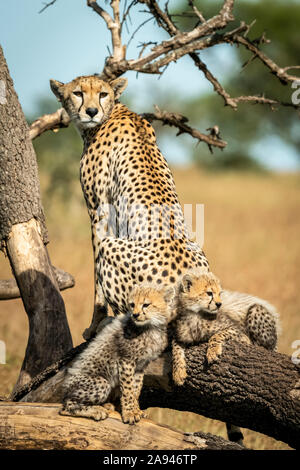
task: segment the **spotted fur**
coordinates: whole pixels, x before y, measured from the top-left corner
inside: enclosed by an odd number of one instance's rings
[[[183,276],[178,293],[177,304],[177,315],[175,323],[175,338],[173,342],[173,376],[175,383],[182,386],[186,377],[186,368],[184,352],[181,346],[203,342],[208,342],[207,359],[209,364],[219,359],[222,352],[222,346],[226,340],[231,339],[259,345],[271,350],[276,348],[278,335],[280,331],[279,322],[279,315],[274,307],[264,300],[250,295],[226,290],[222,291],[220,281],[211,273],[205,273],[193,271]]]
[[[135,284],[175,285],[187,270],[201,267],[205,270],[209,270],[207,259],[200,247],[191,241],[186,229],[173,178],[167,163],[157,146],[155,133],[150,123],[117,101],[126,84],[126,79],[120,78],[107,83],[95,76],[79,77],[67,84],[51,80],[51,88],[63,105],[81,133],[84,143],[84,148],[80,168],[81,183],[91,221],[95,266],[95,305],[93,319],[90,327],[83,333],[86,340],[94,335],[100,322],[106,315],[107,304],[112,306],[115,313],[126,312],[126,304],[129,292]]]
[[[192,271],[183,277],[177,295],[177,316],[175,322],[172,343],[173,369],[173,380],[178,385],[183,385],[187,376],[184,348],[189,345],[201,342],[208,342],[206,357],[209,365],[220,358],[224,343],[229,340],[240,342],[257,344],[268,349],[275,349],[279,330],[279,316],[274,307],[262,299],[246,294],[222,290],[219,280],[211,273],[207,273]],[[243,443],[243,435],[239,427],[226,422],[228,438],[233,442]]]
[[[148,286],[142,286],[132,290],[129,296],[128,303],[130,311],[126,316],[122,314],[110,321],[96,336],[68,370],[64,383],[65,392],[61,414],[86,417],[97,420],[106,419],[109,411],[106,403],[115,391],[120,389],[122,418],[125,423],[133,424],[139,421],[143,415],[138,402],[143,380],[144,371],[148,363],[159,356],[168,345],[167,326],[172,317],[173,303],[175,292],[173,288],[159,288]]]

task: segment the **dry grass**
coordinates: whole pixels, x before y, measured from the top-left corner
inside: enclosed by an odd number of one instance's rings
[[[205,173],[195,169],[176,170],[174,174],[181,203],[203,203],[205,207],[205,251],[213,270],[221,279],[225,287],[262,296],[277,306],[282,315],[282,335],[279,342],[279,351],[289,354],[293,352],[291,345],[293,341],[300,338],[300,296],[299,292],[300,258],[299,240],[300,226],[299,210],[300,200],[300,175],[263,175],[230,173],[222,174]],[[48,209],[47,216],[51,242],[49,250],[53,264],[72,273],[76,280],[76,287],[63,293],[74,344],[82,342],[82,332],[90,324],[93,301],[93,272],[90,240],[89,221],[83,201],[78,202],[78,197],[67,210],[61,203],[54,201]],[[8,395],[17,377],[26,345],[28,326],[20,299],[0,303],[0,339],[5,341],[7,349],[7,365],[0,365],[0,395]],[[202,430],[226,437],[225,424],[188,413],[151,409],[150,414],[153,419],[186,431]],[[247,446],[256,449],[288,449],[286,445],[256,433],[245,430],[245,442]],[[12,277],[7,260],[1,254],[0,262],[2,278]],[[76,193],[80,193],[79,182],[76,186]]]

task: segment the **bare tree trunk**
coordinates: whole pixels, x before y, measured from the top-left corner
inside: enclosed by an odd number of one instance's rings
[[[13,273],[18,285],[29,321],[29,337],[25,357],[17,384],[19,386],[30,380],[72,347],[72,342],[63,302],[45,245],[48,241],[48,237],[43,210],[41,203],[37,164],[34,150],[29,135],[29,130],[14,88],[1,47],[0,48],[0,204],[0,241],[2,249],[7,252]]]
[[[207,343],[191,347],[186,350],[188,377],[183,387],[175,387],[171,379],[171,358],[169,353],[165,353],[162,357],[150,364],[147,368],[140,400],[141,408],[158,407],[189,411],[260,432],[286,443],[295,448],[300,448],[300,369],[286,355],[268,351],[261,347],[230,342],[225,347],[220,362],[207,367],[206,356]],[[74,357],[85,348],[84,342],[65,358],[46,370],[30,384],[26,385],[13,399],[28,402],[60,402],[62,398],[62,385],[66,367]]]
[[[19,289],[15,279],[11,279],[7,280],[0,280],[0,300],[6,300],[19,298],[21,297]],[[60,291],[74,287],[75,283],[74,277],[70,274],[56,267],[52,266]]]

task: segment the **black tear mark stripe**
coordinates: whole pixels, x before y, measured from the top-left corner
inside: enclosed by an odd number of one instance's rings
[[[84,102],[84,98],[82,94],[82,98],[81,96],[82,100],[82,102],[79,108],[78,112],[79,114],[82,107]]]

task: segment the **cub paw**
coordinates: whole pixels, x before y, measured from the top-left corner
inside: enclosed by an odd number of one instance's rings
[[[96,421],[100,421],[105,419],[108,417],[108,413],[106,409],[104,407],[100,406],[94,406],[90,417]]]
[[[219,360],[222,354],[222,348],[221,344],[215,344],[217,345],[210,346],[208,347],[206,355],[207,361],[209,365]]]
[[[184,368],[178,368],[173,371],[173,380],[175,384],[181,386],[183,385],[185,381],[187,376],[186,369]]]

